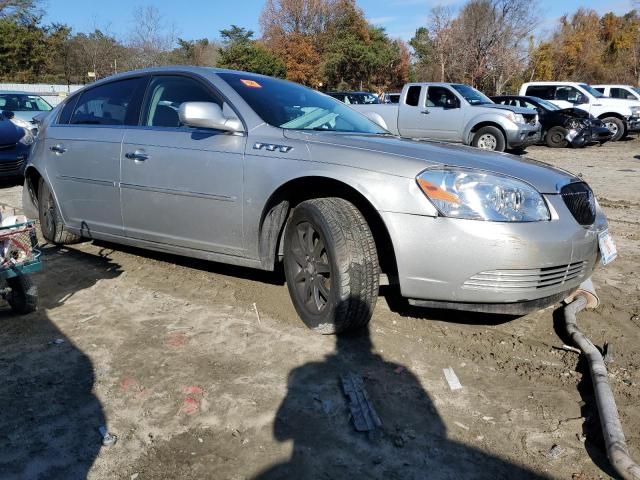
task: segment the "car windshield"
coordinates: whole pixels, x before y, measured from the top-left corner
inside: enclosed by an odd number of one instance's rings
[[[605,97],[605,95],[589,85],[585,84],[579,84],[579,86],[595,97],[597,98],[601,98]]]
[[[469,104],[476,105],[493,104],[494,102],[482,93],[472,87],[466,85],[460,84],[455,84],[451,86],[466,99]]]
[[[543,99],[537,97],[533,97],[535,100],[539,105],[547,110],[561,110],[561,108],[554,104],[550,102]]]
[[[632,88],[636,93],[640,94],[640,87],[632,87]]]
[[[285,129],[298,130],[310,130],[375,134],[388,134],[388,132],[361,114],[335,99],[303,86],[290,82],[267,77],[250,74],[230,72],[223,72],[217,74],[234,89],[262,120],[273,126]]]
[[[21,111],[40,112],[51,111],[53,107],[50,105],[43,99],[39,96],[35,95],[15,94],[0,94],[0,109],[8,111]]]

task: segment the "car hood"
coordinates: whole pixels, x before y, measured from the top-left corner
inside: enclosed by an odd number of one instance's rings
[[[29,122],[31,122],[36,115],[44,113],[48,113],[49,112],[44,112],[24,111],[13,111],[15,117],[23,120]]]
[[[24,135],[25,133],[23,129],[17,126],[9,120],[3,117],[0,120],[0,145],[8,145],[17,143]]]
[[[510,111],[515,113],[524,114],[538,114],[535,110],[522,107],[513,106],[498,104],[483,104],[479,105],[473,105],[474,108],[485,108]]]
[[[577,108],[567,108],[559,110],[555,111],[552,111],[552,113],[564,114],[569,116],[581,118],[583,119],[592,118],[592,115],[588,112],[584,110]]]
[[[418,141],[391,136],[297,131],[285,130],[285,137],[307,142],[313,161],[349,166],[399,176],[413,178],[423,170],[430,167],[447,166],[481,170],[517,178],[530,184],[541,193],[558,193],[559,189],[568,183],[582,180],[572,174],[538,161],[508,154],[484,151],[476,148],[429,141]]]

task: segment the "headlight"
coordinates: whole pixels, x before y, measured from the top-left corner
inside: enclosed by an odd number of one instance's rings
[[[639,117],[640,115],[640,106],[632,106],[631,109],[631,116]]]
[[[525,122],[523,115],[511,112],[510,111],[507,115],[508,118],[515,123],[522,124],[526,123]]]
[[[421,189],[443,216],[456,218],[503,222],[529,222],[550,220],[550,213],[542,196],[531,186],[521,181],[504,176],[469,170],[444,168],[426,170],[415,178]]]
[[[18,118],[14,116],[11,120],[14,124],[24,130],[24,134],[19,141],[21,144],[29,146],[34,143],[35,138],[32,129],[34,125],[26,121]]]

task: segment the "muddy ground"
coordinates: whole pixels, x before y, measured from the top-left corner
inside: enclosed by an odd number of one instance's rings
[[[383,478],[387,479],[502,478],[607,478],[612,472],[606,460],[588,374],[577,354],[554,348],[567,342],[560,327],[560,311],[551,308],[517,319],[409,309],[389,288],[383,289],[368,332],[358,337],[339,338],[316,335],[305,329],[294,313],[281,274],[263,273],[95,242],[61,249],[44,247],[44,271],[34,277],[40,290],[40,311],[18,318],[7,309],[0,310],[0,479],[108,479]],[[582,174],[596,192],[607,214],[620,254],[615,263],[596,271],[594,279],[603,303],[597,310],[580,313],[579,322],[597,345],[612,344],[611,380],[632,455],[640,459],[640,280],[640,140],[633,140],[582,150],[530,148],[527,155]],[[360,374],[384,426],[373,436],[354,432],[340,386],[340,375],[349,372]],[[20,208],[20,186],[0,190],[0,204]],[[104,424],[119,437],[115,446],[102,447],[97,429]],[[464,388],[452,392],[442,373],[451,366]]]

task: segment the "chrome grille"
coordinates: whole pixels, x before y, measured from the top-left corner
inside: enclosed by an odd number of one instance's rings
[[[584,183],[572,183],[564,186],[560,192],[565,204],[578,223],[585,226],[594,224],[596,214],[595,199],[591,189]]]
[[[582,278],[585,274],[587,267],[587,261],[582,261],[565,265],[535,269],[509,270],[497,270],[482,272],[474,275],[464,282],[464,287],[477,289],[498,290],[507,290],[511,291],[539,289],[557,286],[573,280]]]

